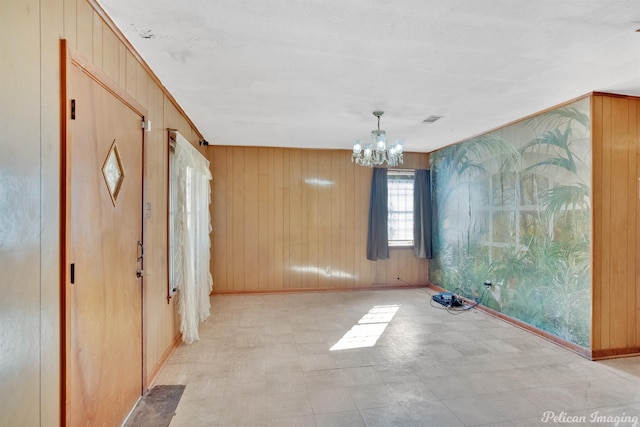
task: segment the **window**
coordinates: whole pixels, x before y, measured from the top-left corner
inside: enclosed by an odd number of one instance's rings
[[[414,194],[414,170],[408,170],[388,169],[387,174],[388,204],[388,234],[389,246],[413,246],[413,228],[414,216],[413,212]]]
[[[169,296],[171,296],[178,290],[178,283],[176,273],[175,263],[177,251],[177,244],[176,227],[178,203],[177,187],[178,183],[178,179],[175,149],[175,140],[171,138],[169,149],[169,230],[169,236],[168,240],[169,246]]]
[[[212,279],[210,271],[210,199],[211,195],[210,186],[211,175],[209,161],[188,141],[177,132],[170,131],[170,140],[175,142],[175,150],[169,153],[170,172],[169,225],[169,246],[170,256],[169,263],[170,281],[169,298],[173,292],[180,292],[180,297],[177,302],[178,310],[180,314],[180,330],[184,342],[188,344],[198,339],[198,324],[210,315],[210,295],[212,288]]]

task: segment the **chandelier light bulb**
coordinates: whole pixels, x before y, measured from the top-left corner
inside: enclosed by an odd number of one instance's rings
[[[403,139],[397,139],[396,142],[395,148],[395,152],[400,155],[403,151]]]
[[[364,159],[371,159],[373,152],[373,150],[371,144],[369,144],[365,147],[364,152]]]
[[[362,150],[361,140],[357,139],[354,144],[353,149],[354,156],[355,155],[360,154],[360,153]]]
[[[374,136],[376,143],[376,149],[378,152],[382,152],[386,151],[386,136],[385,131],[381,131],[380,130],[376,131],[372,131],[375,132]]]

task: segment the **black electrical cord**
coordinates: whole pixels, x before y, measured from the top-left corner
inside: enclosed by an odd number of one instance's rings
[[[469,305],[460,307],[455,307],[451,305],[444,306],[440,304],[434,303],[433,299],[433,295],[425,288],[425,292],[430,295],[430,305],[435,308],[440,309],[446,310],[449,314],[454,315],[458,315],[468,311],[478,306],[484,298],[486,294],[488,287],[485,288],[481,296],[477,298],[474,304]],[[462,302],[462,298],[459,293],[460,289],[458,286],[453,292],[454,298],[457,298],[457,300]]]
[[[470,310],[478,306],[483,299],[486,293],[486,287],[485,289],[481,296],[477,298],[473,304],[466,306],[463,305],[461,308],[447,307],[447,311],[448,313],[453,315],[457,315]]]

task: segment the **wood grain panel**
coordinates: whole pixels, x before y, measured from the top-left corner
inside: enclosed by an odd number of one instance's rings
[[[114,81],[118,82],[119,64],[119,46],[118,40],[115,35],[111,32],[103,28],[102,39],[102,55],[103,71]]]
[[[373,262],[366,260],[366,236],[371,175],[371,169],[353,165],[346,150],[307,150],[299,149],[211,146],[214,172],[213,241],[212,268],[214,279],[214,292],[246,292],[369,287],[377,285],[400,285],[426,283],[427,262],[415,258],[412,250],[393,248],[389,260]],[[406,166],[427,167],[429,156],[407,153]],[[234,272],[231,277],[228,272],[232,267]]]
[[[132,96],[132,97],[136,97],[137,93],[137,87],[136,83],[137,77],[137,70],[138,64],[134,56],[131,52],[127,51],[125,65],[126,63],[125,74],[125,78],[124,87],[128,94]],[[177,128],[180,129],[179,125]]]
[[[634,102],[635,115],[630,116],[632,122],[630,128],[630,133],[632,137],[632,144],[635,148],[635,172],[634,181],[635,185],[632,185],[632,196],[635,201],[635,211],[629,213],[631,219],[635,215],[635,233],[631,234],[636,236],[634,242],[635,248],[634,253],[629,253],[629,260],[633,262],[635,266],[635,286],[632,286],[632,295],[630,299],[635,302],[633,311],[636,318],[630,321],[631,325],[629,333],[633,335],[630,339],[636,347],[640,346],[640,260],[637,259],[640,254],[640,102]]]
[[[228,242],[227,249],[228,247],[227,255],[229,262],[227,266],[226,277],[230,284],[233,285],[234,269],[234,213],[233,209],[228,209],[227,213],[226,230],[226,242]],[[227,158],[225,158],[226,164],[226,180],[220,182],[223,186],[225,182],[234,182],[233,175],[233,164],[228,160],[234,158],[231,154],[232,148],[228,148],[229,152]],[[233,185],[226,187],[226,197],[225,202],[229,204],[227,206],[232,207],[233,199],[229,196],[234,193],[235,189]],[[214,204],[214,214],[216,207]],[[215,236],[217,233],[211,233]]]
[[[40,65],[46,73],[40,75],[39,84],[40,92],[39,109],[40,117],[38,126],[32,123],[29,127],[36,138],[30,141],[35,142],[40,132],[39,166],[40,190],[39,210],[47,215],[40,215],[40,223],[36,222],[29,225],[39,230],[41,254],[39,267],[40,285],[39,301],[41,305],[40,318],[40,369],[36,370],[21,361],[21,365],[32,372],[31,375],[40,375],[40,411],[33,411],[29,408],[20,409],[12,408],[18,412],[38,412],[41,420],[50,420],[52,424],[60,420],[61,358],[60,344],[61,330],[60,320],[62,311],[60,300],[60,287],[56,286],[56,279],[62,277],[62,268],[58,251],[60,247],[60,225],[64,209],[60,208],[61,192],[60,180],[61,154],[61,145],[59,128],[61,121],[60,82],[60,35],[63,30],[64,15],[62,2],[40,2],[40,18],[46,15],[47,19],[40,19],[39,43],[40,57]],[[2,29],[13,36],[9,38],[11,43],[23,38],[1,23]],[[12,264],[13,269],[20,275],[20,293],[26,284],[22,269]],[[26,139],[18,139],[21,149],[31,150],[25,143]],[[23,372],[13,372],[20,380],[20,384],[24,384]],[[31,80],[20,74],[20,81],[30,84]],[[28,101],[24,106],[32,114],[32,104]],[[21,119],[12,125],[22,129]],[[3,281],[11,276],[2,268],[4,272]],[[34,403],[32,395],[27,398],[30,406]],[[16,91],[22,99],[22,89],[18,87]],[[22,55],[28,55],[21,45],[20,51]],[[21,72],[20,67],[12,67],[14,72]],[[23,30],[29,32],[29,28],[20,23]],[[33,312],[29,310],[24,313],[31,317]],[[2,380],[3,387],[12,387]],[[32,259],[26,258],[27,262],[32,266]],[[26,61],[22,66],[29,67],[30,63]],[[14,162],[14,156],[10,156],[9,161]],[[6,425],[21,425],[7,422]],[[0,416],[0,426],[4,423]],[[10,260],[3,256],[5,262]],[[8,128],[3,126],[5,133]],[[0,413],[5,411],[0,407]],[[7,395],[0,391],[0,395]]]
[[[124,88],[126,84],[127,62],[127,49],[122,44],[118,44],[118,77],[117,82],[120,87]],[[164,106],[164,102],[162,105]]]
[[[340,159],[335,152],[331,152],[331,169],[330,173],[333,184],[331,188],[330,234],[331,239],[330,252],[330,257],[327,262],[331,277],[330,286],[335,287],[343,287],[343,277],[347,272],[343,264],[343,256],[342,251],[343,247],[341,239],[344,232],[344,225],[341,207],[344,202],[344,198],[342,195],[342,190],[346,184],[342,179],[341,173],[343,170]],[[345,154],[344,158],[349,158]]]
[[[602,200],[593,202],[598,203],[602,203],[602,236],[594,236],[594,240],[600,241],[602,246],[601,253],[602,270],[601,285],[609,286],[609,279],[611,271],[611,239],[604,236],[611,236],[611,223],[608,219],[611,214],[611,193],[610,193],[611,181],[611,99],[607,97],[603,99],[602,128],[602,161],[603,169],[601,170],[602,188],[603,186]],[[601,293],[601,317],[600,321],[601,333],[601,340],[603,348],[610,348],[610,315],[611,293],[606,289],[602,289],[606,291]]]
[[[628,347],[640,345],[640,330],[636,328],[640,312],[636,303],[640,279],[637,274],[637,268],[639,249],[639,241],[637,237],[638,221],[637,203],[640,198],[638,185],[640,176],[637,172],[638,145],[640,144],[640,123],[638,119],[640,102],[628,102],[627,152],[628,170],[629,175],[627,193],[628,197],[626,214],[627,224],[628,247],[626,261],[628,283],[626,299],[629,303],[627,307],[627,333],[626,342]]]
[[[212,228],[220,231],[219,233],[211,235],[212,243],[212,247],[217,245],[226,246],[227,242],[228,229],[227,224],[227,215],[215,215],[215,206],[226,204],[226,187],[222,184],[226,180],[218,178],[225,176],[227,172],[226,165],[226,155],[213,155],[213,150],[209,150],[207,157],[210,163],[212,169],[213,179],[211,183],[212,187],[212,215],[211,213]],[[215,278],[220,278],[220,280],[226,281],[227,266],[229,262],[227,252],[221,252],[216,255],[221,259],[217,270],[212,272],[215,287]],[[225,152],[226,148],[221,151]]]
[[[85,56],[91,60],[93,59],[93,39],[94,35],[93,30],[93,15],[94,11],[88,2],[80,0],[76,0],[76,9],[77,19],[76,24],[77,42],[76,46]]]
[[[331,173],[331,151],[320,151],[318,161],[317,186],[319,194],[318,197],[318,215],[319,219],[318,234],[318,254],[317,265],[310,266],[310,271],[317,271],[318,288],[329,288],[331,285],[330,280],[331,268],[330,264],[331,254],[331,232],[332,228],[331,217],[333,199],[332,194],[334,183]]]
[[[296,225],[300,230],[300,265],[310,265],[309,258],[309,227],[305,227],[305,222],[308,221],[309,215],[309,211],[313,209],[308,203],[309,193],[305,190],[308,185],[308,179],[302,179],[302,176],[308,176],[308,161],[310,150],[301,150],[300,169],[300,184],[299,188],[302,210],[300,214],[300,218]],[[309,279],[307,274],[303,274],[300,278],[299,283],[301,288],[307,288]]]
[[[345,276],[345,286],[353,286],[357,272],[357,263],[358,255],[355,250],[356,234],[357,214],[355,198],[356,192],[355,178],[356,172],[356,168],[346,166],[344,172],[345,184],[343,192],[344,196],[343,208],[344,228],[343,236],[344,258],[344,265],[350,268],[350,276]]]
[[[258,152],[258,167],[257,171],[258,175],[257,179],[258,189],[257,209],[258,213],[258,232],[255,243],[257,246],[258,258],[257,256],[258,271],[264,271],[270,263],[269,256],[269,245],[271,240],[269,234],[269,217],[273,215],[269,207],[269,168],[270,154],[273,150]],[[258,278],[258,289],[266,291],[269,287],[269,280],[268,276],[260,274]]]
[[[291,252],[290,227],[291,227],[290,215],[291,193],[290,170],[290,164],[291,150],[284,149],[283,152],[283,164],[282,171],[283,173],[282,180],[279,184],[282,188],[282,224],[283,230],[282,235],[277,237],[282,239],[283,245],[283,262],[281,267],[282,275],[282,283],[283,289],[290,289],[290,270],[291,266],[290,262]]]
[[[320,240],[319,231],[320,220],[319,215],[319,194],[321,185],[323,181],[319,178],[319,156],[317,150],[309,150],[307,153],[307,174],[308,179],[305,192],[308,205],[306,222],[307,226],[307,265],[312,266],[318,266],[319,258],[319,244]],[[315,269],[308,272],[306,276],[306,288],[319,288],[318,270]]]
[[[269,267],[273,270],[274,276],[274,285],[273,289],[284,289],[284,273],[285,251],[284,235],[285,231],[284,224],[284,196],[285,190],[283,185],[284,173],[284,149],[276,148],[274,154],[274,169],[273,167],[274,180],[273,184],[274,188],[274,198],[273,202],[274,210],[274,263]],[[236,159],[230,158],[229,161],[234,163]],[[221,289],[225,288],[223,283]],[[219,207],[221,210],[225,207]],[[215,255],[215,247],[213,252]]]
[[[56,205],[40,205],[44,191],[58,191],[52,184],[58,181],[58,176],[39,176],[43,162],[49,162],[42,154],[46,146],[41,142],[49,129],[42,126],[40,114],[46,114],[40,103],[42,96],[40,82],[42,74],[39,61],[41,56],[39,1],[29,0],[17,5],[12,2],[0,2],[0,23],[3,33],[0,43],[3,65],[0,75],[0,129],[0,267],[2,271],[2,297],[0,301],[2,328],[0,335],[0,426],[20,426],[39,425],[43,384],[40,375],[43,353],[48,347],[42,347],[46,337],[40,329],[42,322],[48,320],[55,324],[58,319],[48,314],[48,310],[55,310],[56,304],[44,299],[55,276],[46,276],[47,271],[40,271],[42,248],[54,249],[56,241],[42,240],[41,230],[47,227],[50,234],[56,224],[46,224],[57,216]],[[58,153],[54,147],[52,157],[59,160]],[[52,209],[53,218],[47,218],[48,208]],[[55,75],[55,64],[47,62]],[[30,84],[21,85],[24,80]],[[58,103],[52,106],[58,110]]]
[[[232,151],[234,157],[237,161],[233,163],[233,191],[232,195],[235,196],[231,200],[232,204],[233,220],[233,246],[232,250],[233,258],[233,274],[231,288],[237,291],[241,291],[245,289],[245,278],[244,273],[247,266],[245,263],[245,224],[244,220],[245,216],[245,181],[244,176],[245,172],[245,150],[234,147]]]
[[[300,271],[301,267],[306,265],[306,260],[303,260],[303,254],[302,247],[303,243],[302,234],[302,226],[303,222],[306,218],[306,209],[302,202],[301,175],[302,177],[302,150],[288,150],[289,157],[288,166],[289,198],[288,209],[289,231],[288,235],[289,249],[288,271],[289,273],[289,287],[297,287],[304,288],[304,278],[306,275]]]
[[[602,311],[602,285],[603,276],[602,253],[602,246],[598,237],[602,235],[603,184],[602,180],[603,158],[602,125],[603,98],[599,96],[592,96],[591,103],[592,145],[592,175],[591,179],[592,233],[591,255],[592,259],[592,282],[591,339],[591,348],[602,348],[602,335],[601,331]]]
[[[629,352],[640,345],[638,323],[639,309],[637,288],[639,284],[637,260],[638,254],[638,162],[639,128],[638,111],[640,102],[638,98],[600,94],[594,94],[592,106],[593,182],[592,192],[593,206],[592,334],[592,348],[596,354],[624,354],[627,348]]]
[[[136,100],[143,105],[148,105],[149,103],[148,97],[149,89],[149,84],[150,78],[145,72],[143,68],[139,64],[136,68]],[[149,117],[145,117],[145,120],[150,118]]]
[[[273,201],[276,193],[275,186],[275,175],[276,149],[269,149],[267,155],[267,167],[266,171],[267,177],[260,177],[266,180],[267,184],[266,209],[268,213],[267,216],[267,233],[266,237],[268,242],[266,246],[268,253],[268,261],[266,266],[273,266],[275,263],[275,249],[274,242],[276,241],[275,236],[275,210]],[[275,289],[275,275],[267,275],[267,290]]]
[[[628,281],[627,268],[628,236],[626,228],[628,221],[627,214],[629,179],[629,174],[627,158],[629,154],[628,147],[628,103],[625,99],[615,98],[609,98],[611,103],[610,138],[610,147],[611,153],[609,158],[611,163],[609,177],[610,214],[609,219],[610,224],[609,271],[608,280],[610,324],[609,337],[611,347],[618,348],[626,347],[627,312],[628,304],[621,301],[628,301],[627,296]]]
[[[103,22],[99,14],[95,10],[91,9],[92,11],[92,54],[93,62],[98,68],[103,69]]]
[[[368,219],[368,212],[365,216],[369,205],[370,197],[370,191],[365,191],[364,188],[370,188],[372,177],[372,170],[367,171],[361,170],[356,170],[355,177],[354,186],[360,190],[355,192],[358,203],[355,206],[357,219],[355,224],[356,230],[356,242],[364,242],[365,254],[366,252],[366,246]],[[360,283],[373,283],[372,275],[374,263],[366,259],[366,256],[362,256],[363,245],[354,245],[353,249],[357,267],[355,278]]]
[[[163,90],[149,80],[148,106],[149,104],[148,116],[152,121],[154,130],[146,133],[148,140],[145,156],[145,173],[147,185],[145,187],[145,213],[144,217],[145,247],[144,267],[145,275],[144,301],[145,375],[145,386],[149,386],[174,347],[179,323],[176,319],[173,304],[168,304],[166,298],[168,287],[168,237],[167,233],[168,177],[168,154],[167,133],[162,123],[164,96]]]
[[[64,18],[63,19],[64,37],[67,41],[73,45],[77,46],[77,24],[76,26],[77,18],[77,9],[76,0],[62,0],[63,2],[62,6]]]
[[[252,287],[259,287],[259,268],[255,267],[259,259],[259,247],[258,243],[259,231],[259,163],[258,150],[255,148],[250,148],[245,151],[244,162],[244,200],[243,205],[244,215],[244,219],[238,222],[238,224],[243,224],[244,241],[240,243],[244,249],[243,260],[252,260],[255,266],[247,268],[244,266],[240,267],[244,270],[244,277],[243,282],[248,284]]]

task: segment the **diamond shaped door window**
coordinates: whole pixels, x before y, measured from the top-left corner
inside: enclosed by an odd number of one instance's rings
[[[102,172],[114,207],[125,175],[116,141],[114,140],[102,168]]]

